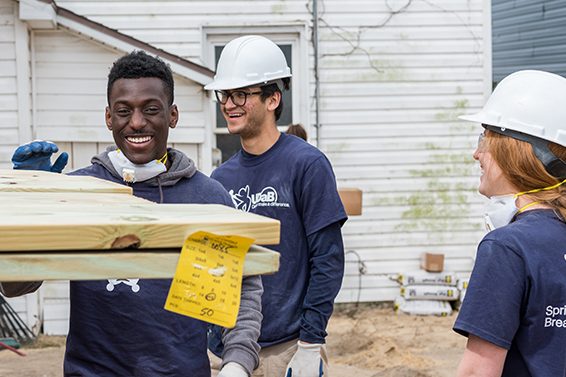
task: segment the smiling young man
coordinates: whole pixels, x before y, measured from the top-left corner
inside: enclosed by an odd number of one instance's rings
[[[214,81],[204,88],[214,90],[230,133],[240,135],[242,149],[212,173],[212,177],[222,183],[229,192],[237,208],[277,219],[281,221],[281,242],[274,249],[281,253],[281,265],[278,273],[262,277],[265,291],[262,300],[263,323],[260,338],[260,365],[253,375],[264,377],[319,377],[328,375],[325,342],[327,323],[332,312],[334,300],[340,288],[343,276],[344,258],[341,226],[347,218],[337,191],[335,178],[329,161],[319,150],[297,137],[279,132],[276,122],[279,118],[283,107],[282,90],[287,89],[291,75],[282,51],[272,41],[260,36],[245,36],[229,42],[221,53]],[[219,355],[222,348],[218,331],[213,331],[210,342],[211,351]]]
[[[108,95],[109,106],[106,108],[105,115],[107,127],[113,134],[117,147],[127,156],[129,161],[135,164],[144,164],[149,161],[160,160],[167,154],[168,129],[176,126],[179,116],[177,106],[171,103],[170,93],[164,92],[163,88],[169,86],[160,79],[155,77],[149,77],[142,80],[136,79],[117,79],[112,86]]]
[[[127,280],[75,281],[70,283],[71,312],[64,367],[64,376],[148,376],[175,376],[209,377],[211,373],[207,353],[207,323],[167,311],[164,307],[171,279],[127,279]],[[90,176],[131,185],[134,195],[158,203],[212,203],[232,206],[231,198],[222,186],[197,170],[194,162],[181,152],[167,147],[168,132],[178,124],[179,112],[174,102],[174,84],[171,70],[164,62],[141,51],[136,51],[117,60],[109,73],[107,93],[108,105],[105,113],[106,125],[112,133],[117,147],[93,157],[91,165],[70,174]],[[225,332],[226,347],[223,354],[226,364],[220,373],[222,377],[247,377],[258,363],[258,338],[261,319],[260,304],[262,289],[260,277],[248,277],[243,280],[240,311],[235,329]],[[57,147],[47,142],[34,142],[17,148],[13,158],[15,168],[54,170],[48,160]],[[2,283],[0,287],[7,296],[20,295],[37,289],[42,282],[29,283]],[[64,164],[57,161],[57,167],[61,170]]]

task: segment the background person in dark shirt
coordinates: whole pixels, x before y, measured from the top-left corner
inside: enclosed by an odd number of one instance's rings
[[[341,228],[347,217],[337,191],[335,177],[328,159],[318,149],[298,138],[279,132],[276,124],[283,107],[281,91],[287,89],[291,73],[282,51],[269,39],[259,36],[244,36],[227,43],[220,57],[215,78],[205,89],[214,90],[230,133],[239,135],[242,149],[212,173],[212,177],[222,183],[229,192],[237,208],[281,220],[281,243],[273,248],[281,253],[281,267],[276,274],[262,277],[265,292],[262,298],[263,319],[260,339],[260,365],[253,376],[272,377],[317,377],[328,374],[325,341],[327,324],[333,309],[334,300],[340,289],[344,270],[344,255]],[[221,349],[218,333],[213,331],[210,346],[212,351],[219,355]]]

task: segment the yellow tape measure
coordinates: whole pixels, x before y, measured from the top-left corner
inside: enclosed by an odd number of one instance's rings
[[[244,262],[246,254],[254,240],[249,238],[237,236],[221,236],[201,231],[191,235],[185,240],[165,305],[165,309],[174,312],[228,328],[235,326],[240,303],[241,289]]]

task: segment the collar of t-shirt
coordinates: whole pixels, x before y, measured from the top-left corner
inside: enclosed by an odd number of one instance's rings
[[[532,216],[542,217],[555,218],[560,221],[565,222],[566,222],[558,212],[552,209],[548,208],[537,208],[539,209],[534,209],[526,211],[516,214],[514,218],[514,222],[522,218],[524,218]]]
[[[255,155],[247,152],[243,149],[240,150],[240,160],[242,165],[251,166],[257,165],[271,158],[281,147],[285,142],[288,137],[281,132],[279,137],[275,144],[265,152],[259,155]]]

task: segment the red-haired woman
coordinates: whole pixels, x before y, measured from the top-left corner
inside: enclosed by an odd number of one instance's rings
[[[526,376],[564,376],[566,347],[566,184],[566,79],[557,75],[540,71],[520,71],[506,77],[497,87],[482,110],[477,114],[461,118],[483,124],[484,129],[473,157],[479,162],[482,172],[478,191],[490,199],[485,217],[489,232],[479,244],[475,264],[461,309],[453,329],[468,337],[467,346],[458,369],[457,377],[478,376],[486,377],[497,376],[521,377]]]

